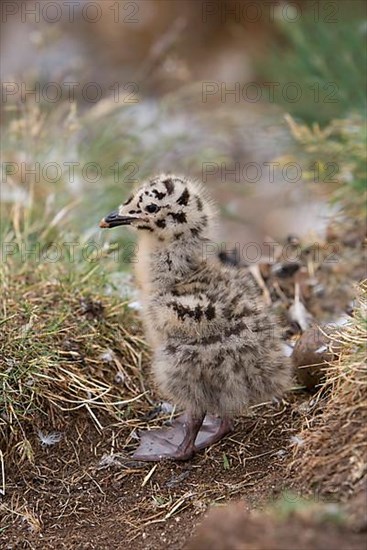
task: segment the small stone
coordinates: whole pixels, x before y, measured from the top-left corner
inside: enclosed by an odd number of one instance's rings
[[[331,349],[331,341],[327,334],[333,331],[327,326],[322,330],[318,327],[312,327],[306,330],[299,339],[296,344],[292,356],[292,361],[296,376],[300,384],[311,390],[323,383],[325,376],[325,370],[335,358],[335,351]]]

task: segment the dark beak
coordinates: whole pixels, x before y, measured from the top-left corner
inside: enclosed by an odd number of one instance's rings
[[[111,228],[116,227],[122,225],[128,225],[134,220],[138,219],[138,218],[130,216],[120,216],[118,211],[114,211],[109,214],[104,218],[100,221],[99,226],[102,228]]]

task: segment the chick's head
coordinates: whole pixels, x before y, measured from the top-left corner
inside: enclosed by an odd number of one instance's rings
[[[215,211],[212,204],[201,187],[194,182],[183,177],[162,174],[150,180],[139,187],[117,210],[112,212],[100,221],[100,228],[110,228],[122,225],[127,225],[139,231],[149,232],[160,240],[168,242],[184,238],[206,238],[210,232],[210,228],[215,216]]]

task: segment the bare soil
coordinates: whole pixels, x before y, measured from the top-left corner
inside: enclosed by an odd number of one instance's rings
[[[0,547],[6,549],[88,549],[131,548],[136,549],[183,548],[211,505],[218,505],[241,499],[248,509],[261,509],[264,505],[276,500],[282,491],[292,488],[296,499],[301,499],[303,488],[292,486],[292,480],[285,479],[285,468],[292,455],[292,438],[297,432],[310,396],[303,392],[282,403],[261,406],[254,416],[240,418],[232,435],[187,463],[164,462],[156,465],[133,462],[126,451],[120,453],[119,429],[115,427],[105,428],[101,434],[91,425],[90,418],[81,414],[68,417],[68,426],[60,426],[60,430],[66,429],[64,438],[58,445],[46,448],[39,444],[35,458],[37,476],[34,468],[21,470],[16,474],[7,471],[7,493],[4,501],[10,512],[3,517]],[[286,550],[303,533],[298,548],[322,549],[339,547],[348,550],[365,548],[365,537],[336,525],[323,526],[309,524],[301,530],[297,523],[276,525],[264,516],[263,520],[248,520],[248,548]],[[216,548],[211,544],[206,546],[203,542],[193,548]],[[316,503],[321,496],[317,491],[311,496]],[[337,495],[326,500],[337,501]],[[130,450],[136,446],[133,439]]]
[[[305,394],[288,402],[265,406],[255,416],[239,419],[234,434],[188,463],[167,462],[156,465],[133,462],[127,454],[119,454],[119,429],[107,427],[101,435],[91,424],[89,418],[70,416],[68,426],[60,426],[61,431],[66,428],[63,440],[55,446],[44,448],[39,444],[35,459],[38,475],[24,469],[14,476],[7,471],[7,494],[5,500],[9,509],[18,510],[18,516],[10,514],[2,520],[3,532],[0,538],[1,547],[10,549],[27,548],[93,549],[116,548],[152,549],[161,547],[170,548],[181,548],[203,516],[210,504],[221,504],[234,499],[245,498],[251,507],[259,507],[276,496],[285,488],[282,474],[285,464],[291,453],[291,436],[296,433],[300,418],[299,407],[305,399]],[[102,458],[110,455],[111,466],[102,466],[109,461]],[[131,450],[136,446],[133,440]]]

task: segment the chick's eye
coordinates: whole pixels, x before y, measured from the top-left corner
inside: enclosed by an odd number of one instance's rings
[[[158,206],[154,204],[151,204],[146,206],[145,210],[150,213],[154,213],[158,211],[159,207]]]

